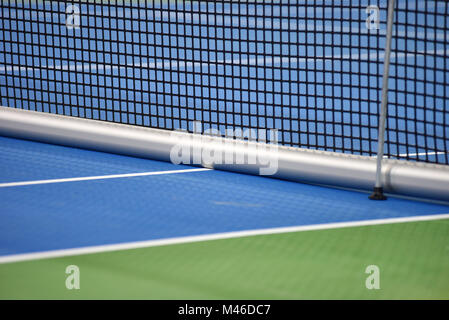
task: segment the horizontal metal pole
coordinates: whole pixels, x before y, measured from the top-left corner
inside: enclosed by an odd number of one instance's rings
[[[212,149],[216,152],[231,153],[235,157],[264,159],[265,163],[227,164],[218,163],[212,164],[197,163],[197,165],[216,169],[255,174],[260,174],[267,162],[276,163],[277,170],[271,177],[307,183],[356,189],[367,191],[371,190],[376,177],[376,158],[271,145],[217,137],[209,137],[183,132],[178,132],[127,125],[16,109],[4,107],[0,107],[0,135],[45,142],[165,161],[171,161],[172,150],[180,145],[193,149]],[[394,160],[384,160],[382,175],[385,192],[401,195],[445,201],[449,201],[449,166]],[[194,162],[192,154],[189,159]]]

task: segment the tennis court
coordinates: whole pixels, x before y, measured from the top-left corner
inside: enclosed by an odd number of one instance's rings
[[[369,191],[317,185],[199,167],[91,150],[63,143],[45,143],[30,135],[22,139],[1,129],[0,144],[0,299],[449,299],[449,199],[419,199],[390,193],[387,201],[368,201]],[[279,146],[372,158],[376,157],[386,39],[387,1],[373,1],[379,9],[379,29],[368,29],[365,23],[372,1],[287,1],[216,2],[200,1],[94,1],[90,2],[30,1],[3,1],[0,6],[0,106],[31,111],[81,120],[171,131],[180,129],[196,134],[195,124],[200,123],[202,131],[213,129],[223,135],[233,130],[236,139],[244,138],[243,130],[254,130],[258,142],[262,130],[276,130]],[[443,1],[399,1],[395,3],[384,160],[398,159],[447,174],[449,161],[449,73],[448,4]],[[74,265],[80,269],[80,290],[68,290],[66,267]],[[380,289],[367,289],[367,267],[375,265],[380,271]]]

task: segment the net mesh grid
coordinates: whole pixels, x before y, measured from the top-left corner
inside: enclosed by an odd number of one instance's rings
[[[211,128],[220,130],[277,129],[280,145],[372,156],[377,152],[377,134],[383,71],[387,6],[387,0],[369,1],[225,1],[9,1],[0,3],[0,99],[3,106],[170,130],[183,129],[194,132],[195,122],[200,122],[204,131]],[[396,0],[395,6],[389,86],[385,155],[394,158],[449,164],[448,59],[447,54],[448,4],[444,1]]]

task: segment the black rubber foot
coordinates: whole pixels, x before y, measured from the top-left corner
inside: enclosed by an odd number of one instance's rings
[[[386,200],[387,198],[383,193],[383,189],[382,187],[378,188],[376,187],[373,192],[369,197],[369,199],[374,200]]]

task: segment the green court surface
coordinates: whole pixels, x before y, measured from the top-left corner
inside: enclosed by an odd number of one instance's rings
[[[449,299],[449,219],[423,222],[415,222],[256,236],[163,246],[3,264],[0,265],[0,299],[7,299]],[[66,289],[66,268],[70,265],[77,265],[80,271],[80,290],[70,290]],[[370,275],[365,272],[368,265],[378,265],[380,289],[366,289],[365,281]]]

